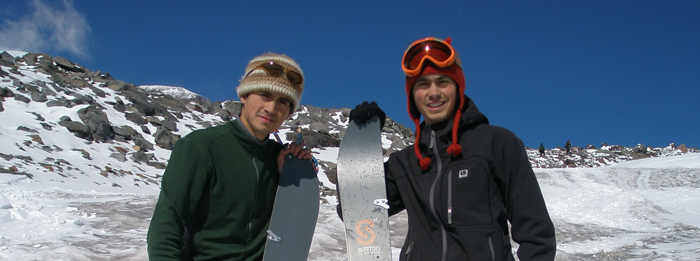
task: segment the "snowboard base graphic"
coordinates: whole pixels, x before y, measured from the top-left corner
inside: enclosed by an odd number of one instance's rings
[[[386,198],[386,194],[381,137],[381,126],[377,117],[373,117],[369,122],[359,125],[351,122],[346,130],[339,149],[337,169],[338,179],[339,195],[345,227],[346,242],[349,261],[374,260],[391,260],[391,251],[388,212],[389,207]]]
[[[290,154],[285,159],[276,196],[265,248],[263,261],[292,260],[307,260],[308,255],[316,224],[319,211],[319,182],[311,161],[306,159],[298,159]]]

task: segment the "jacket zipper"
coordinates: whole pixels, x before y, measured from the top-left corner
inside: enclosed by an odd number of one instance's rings
[[[448,225],[452,225],[452,216],[453,212],[452,205],[452,171],[449,171],[448,174],[448,192],[447,207]]]
[[[443,224],[440,220],[435,209],[435,189],[437,184],[440,179],[442,170],[442,164],[438,149],[435,143],[435,132],[431,128],[431,138],[429,148],[433,149],[434,156],[437,160],[437,174],[433,183],[431,187],[430,196],[430,205],[432,213],[440,225],[442,238],[442,256],[441,260],[444,261],[446,260],[447,246],[447,238],[446,231]]]
[[[252,240],[252,228],[253,214],[257,204],[257,199],[259,183],[259,171],[255,162],[256,162],[256,156],[257,148],[259,147],[256,146],[253,152],[253,155],[252,162],[255,169],[256,179],[255,188],[254,192],[253,205],[250,213],[248,222],[247,227],[247,245],[250,245]]]

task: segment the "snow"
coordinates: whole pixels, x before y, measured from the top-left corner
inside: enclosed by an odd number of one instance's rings
[[[183,99],[199,99],[205,101],[210,101],[205,97],[190,91],[183,87],[168,86],[158,85],[140,85],[139,88],[150,91],[160,92],[171,96],[176,98]]]
[[[632,161],[608,167],[567,169],[535,169],[551,216],[557,228],[559,258],[577,256],[586,259],[604,259],[609,256],[620,255],[626,259],[648,260],[644,256],[651,256],[663,260],[697,260],[700,256],[700,183],[699,154],[676,156]],[[10,260],[52,259],[57,260],[146,260],[145,236],[158,191],[145,186],[141,191],[125,192],[124,188],[116,189],[97,184],[105,181],[97,178],[61,182],[45,173],[33,172],[33,180],[19,175],[0,174],[0,258]],[[322,204],[310,253],[310,260],[345,260],[344,234],[341,222],[335,212],[336,197],[323,197],[327,202]],[[404,213],[392,217],[392,244],[396,261],[406,228]],[[338,151],[336,147],[313,151],[318,159],[335,162]],[[319,175],[324,185],[329,183],[324,175]],[[654,178],[650,175],[663,175],[665,178]]]

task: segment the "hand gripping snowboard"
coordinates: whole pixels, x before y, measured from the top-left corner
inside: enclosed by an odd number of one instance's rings
[[[340,201],[345,228],[346,242],[349,261],[376,260],[391,260],[391,253],[387,199],[386,194],[381,137],[381,127],[377,116],[367,122],[358,126],[355,122],[351,122],[346,130],[339,149],[337,169]]]
[[[267,237],[263,260],[267,261],[290,260],[307,260],[308,255],[316,224],[319,211],[319,182],[311,161],[307,159],[298,159],[290,154],[285,157],[284,166],[280,178]]]

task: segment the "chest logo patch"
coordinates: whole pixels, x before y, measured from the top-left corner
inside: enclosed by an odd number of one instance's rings
[[[464,169],[466,170],[460,170],[458,174],[458,178],[466,178],[468,175],[468,169]]]

